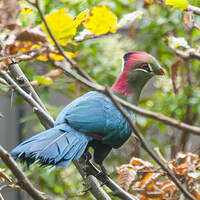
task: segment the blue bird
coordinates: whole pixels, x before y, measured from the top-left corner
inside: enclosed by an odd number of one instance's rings
[[[130,126],[126,120],[110,99],[102,93],[95,91],[91,91],[73,101],[64,108],[57,117],[54,127],[38,134],[28,139],[20,144],[12,150],[11,154],[15,159],[19,159],[21,162],[25,162],[29,165],[36,161],[44,166],[51,165],[59,167],[67,167],[72,160],[80,158],[88,147],[91,146],[94,150],[93,158],[96,163],[101,166],[103,161],[112,149],[121,147],[127,140],[130,136],[132,131]],[[122,72],[112,87],[111,90],[117,95],[136,105],[138,104],[139,99],[142,89],[149,79],[156,75],[164,75],[165,72],[156,59],[148,53],[142,52],[131,52],[124,55],[123,60]],[[134,114],[130,110],[124,109],[134,122],[135,120]]]

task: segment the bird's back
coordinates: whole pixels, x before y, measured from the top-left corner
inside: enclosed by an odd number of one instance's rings
[[[67,123],[77,130],[81,132],[86,134],[95,133],[99,134],[101,137],[102,143],[107,144],[114,148],[119,148],[129,137],[131,133],[131,129],[128,123],[121,113],[114,104],[108,97],[101,93],[96,91],[91,91],[93,92],[89,92],[73,101],[65,107],[62,111],[58,116],[56,120],[55,126],[63,123]],[[126,110],[129,116],[134,120],[134,117],[130,111]]]

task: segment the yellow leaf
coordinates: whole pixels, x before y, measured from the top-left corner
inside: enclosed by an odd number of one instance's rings
[[[54,61],[59,61],[64,59],[65,58],[61,55],[56,53],[50,53],[49,55],[51,59],[56,60]]]
[[[183,11],[186,10],[189,4],[187,0],[166,0],[165,3],[166,5],[170,5],[173,6],[173,7]]]
[[[145,0],[146,3],[151,4],[155,1],[153,0]]]
[[[65,55],[66,55],[70,58],[74,58],[77,57],[78,54],[75,52],[75,53],[64,51]]]
[[[50,52],[49,54],[50,58],[54,60],[55,61],[59,61],[64,59],[64,58],[61,54],[57,53]],[[47,57],[46,53],[43,54],[37,57],[37,60],[44,61],[48,61],[48,57]],[[64,51],[64,53],[67,57],[72,58],[76,57],[77,55],[77,53],[75,53]]]
[[[56,53],[51,53],[49,54],[52,59],[56,61],[59,61],[64,59],[65,58],[61,55]],[[67,57],[72,58],[73,58],[77,56],[77,53],[75,53],[64,51],[64,53]]]
[[[50,29],[55,38],[61,45],[65,46],[67,42],[70,42],[72,38],[76,33],[76,29],[72,16],[71,16],[67,14],[66,13],[67,10],[64,8],[61,9],[53,12],[50,15],[46,16],[45,17],[45,18]],[[51,44],[54,44],[45,27],[44,23],[42,23],[42,28],[45,33],[46,33],[50,40]]]
[[[40,76],[36,76],[35,79],[36,81],[37,79],[38,83],[46,85],[50,85],[54,82],[53,81],[50,77]]]
[[[38,55],[37,60],[44,61],[48,61],[48,59],[46,55],[44,54],[39,56]]]
[[[33,45],[31,46],[38,49],[41,48],[41,45],[37,44],[35,44]]]
[[[74,23],[75,27],[77,27],[89,17],[89,10],[87,9],[82,12],[75,18]]]
[[[30,8],[23,7],[21,11],[21,13],[27,15],[32,12],[32,9]]]
[[[115,27],[117,24],[117,19],[116,15],[109,10],[105,5],[101,5],[103,6],[98,6],[94,8],[93,9],[90,16],[86,21],[85,25],[84,25],[91,33],[96,34],[103,34],[109,32],[111,29],[113,32],[112,27]]]

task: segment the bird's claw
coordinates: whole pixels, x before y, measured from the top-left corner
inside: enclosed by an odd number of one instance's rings
[[[92,157],[91,153],[87,151],[85,152],[84,152],[83,156],[84,154],[85,163],[87,164]]]

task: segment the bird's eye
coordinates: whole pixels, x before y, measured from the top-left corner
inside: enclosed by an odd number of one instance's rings
[[[141,65],[140,68],[141,68],[149,72],[151,72],[151,70],[148,63],[145,63]]]

